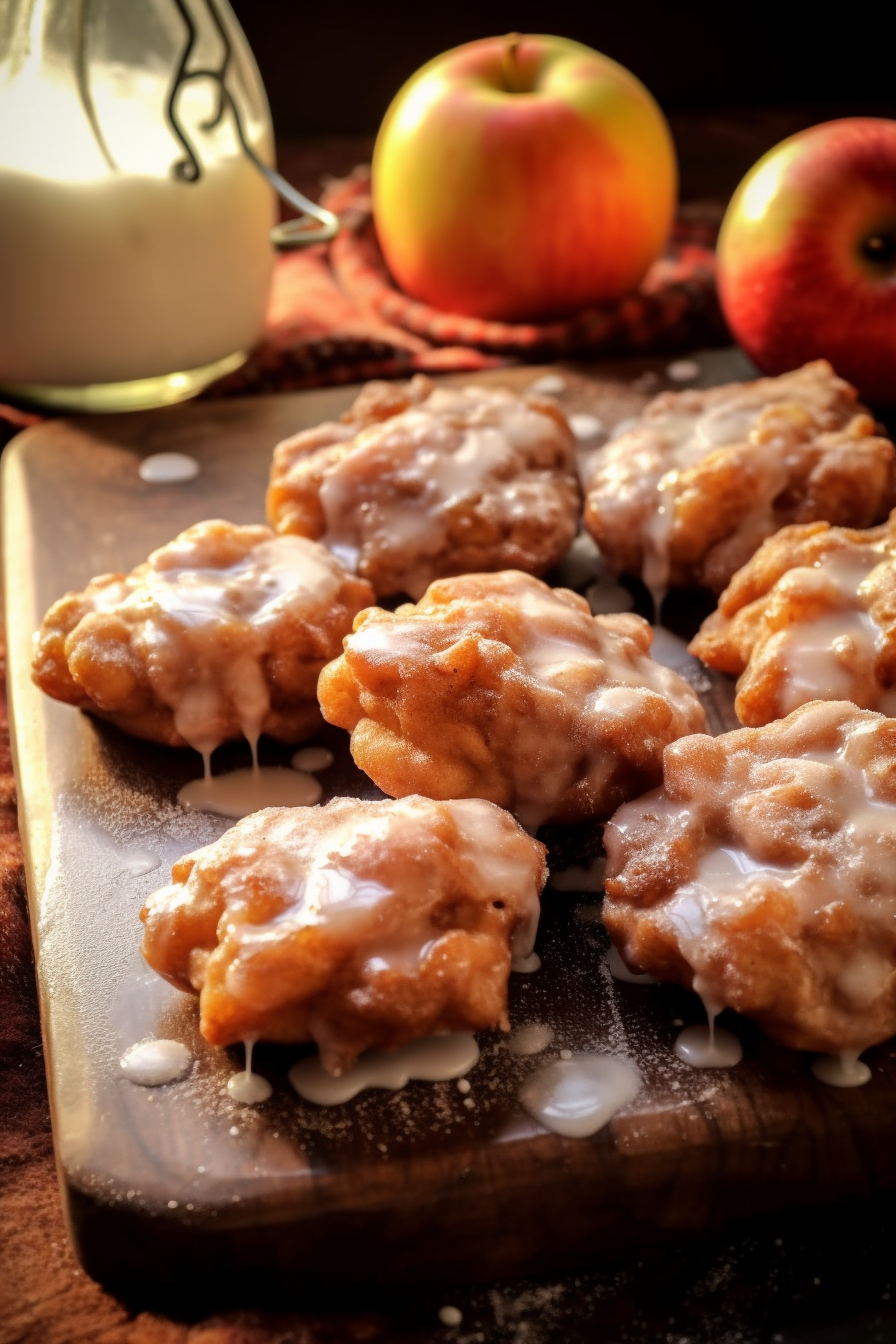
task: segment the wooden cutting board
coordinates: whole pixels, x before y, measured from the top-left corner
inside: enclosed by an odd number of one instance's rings
[[[547,889],[538,944],[543,969],[511,978],[510,1021],[547,1023],[555,1038],[546,1054],[523,1060],[509,1054],[500,1033],[484,1033],[468,1099],[451,1083],[412,1083],[400,1092],[369,1092],[338,1108],[317,1108],[296,1098],[285,1075],[300,1050],[258,1047],[256,1064],[275,1086],[271,1101],[254,1110],[234,1104],[223,1089],[242,1052],[211,1050],[197,1034],[195,1001],[164,984],[141,962],[139,909],[179,856],[217,838],[228,823],[178,807],[176,790],[202,769],[196,756],[139,742],[40,695],[28,678],[32,634],[52,600],[100,572],[128,569],[184,527],[205,517],[263,522],[263,498],[272,446],[284,435],[338,414],[351,400],[352,388],[277,397],[196,403],[150,413],[47,423],[22,434],[5,454],[3,488],[4,561],[13,739],[59,1170],[73,1237],[87,1271],[133,1302],[198,1309],[203,1302],[292,1300],[315,1287],[343,1299],[350,1287],[478,1280],[523,1273],[551,1273],[755,1214],[867,1196],[896,1188],[892,1143],[896,1074],[889,1045],[867,1053],[874,1077],[866,1088],[839,1092],[813,1080],[806,1057],[774,1047],[746,1022],[732,1019],[746,1056],[733,1071],[696,1071],[675,1059],[671,1047],[681,1025],[702,1020],[697,998],[673,988],[621,984],[608,975],[602,926],[575,913],[597,897]],[[520,1108],[517,1095],[524,1077],[562,1048],[623,1053],[636,1062],[645,1084],[637,1100],[591,1139],[565,1139],[544,1131]],[[661,363],[625,362],[586,376],[565,370],[564,408],[612,423],[637,411],[666,381]],[[129,1045],[153,1035],[184,1040],[198,1059],[188,1079],[156,1090],[134,1087],[120,1073],[118,1059]],[[137,476],[141,458],[157,451],[186,451],[200,462],[200,475],[184,485],[151,486]],[[318,738],[334,747],[337,763],[321,777],[326,793],[379,796],[348,756],[345,735],[329,728]],[[673,646],[671,656],[703,693],[715,731],[732,724],[730,686],[706,675]],[[552,844],[561,861],[595,852],[597,831],[554,829]],[[718,351],[699,357],[703,384],[745,376],[739,356]],[[488,382],[523,388],[545,370],[517,369],[478,376]],[[215,769],[247,763],[248,749],[238,744],[220,751]],[[134,856],[148,849],[163,860],[156,872],[134,875]],[[684,599],[670,617],[692,628],[700,613]],[[286,761],[289,752],[268,743],[267,761]]]

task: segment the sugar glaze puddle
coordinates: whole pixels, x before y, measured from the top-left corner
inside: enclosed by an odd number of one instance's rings
[[[138,474],[143,481],[149,484],[171,484],[188,482],[196,478],[200,472],[200,465],[196,459],[188,455],[174,452],[165,452],[151,455],[143,459],[138,469]]]
[[[827,1085],[842,1088],[851,1088],[864,1085],[872,1078],[871,1070],[867,1064],[859,1058],[859,1052],[849,1051],[834,1055],[822,1055],[812,1063],[812,1072],[814,1077]]]
[[[326,769],[334,763],[334,753],[328,748],[314,745],[301,748],[292,756],[291,761],[292,767],[297,770],[313,773]]]
[[[677,1037],[674,1046],[674,1052],[679,1059],[695,1068],[727,1068],[736,1066],[743,1059],[743,1049],[737,1037],[727,1030],[710,1025],[697,1024],[685,1028]]]
[[[737,1037],[723,1028],[716,1028],[716,1019],[725,1006],[711,998],[699,976],[695,976],[693,988],[700,997],[707,1016],[707,1025],[698,1024],[687,1027],[677,1036],[673,1049],[677,1057],[694,1068],[728,1068],[736,1066],[743,1059],[743,1048]]]
[[[318,1055],[307,1056],[289,1069],[288,1078],[295,1091],[304,1099],[321,1106],[338,1105],[350,1100],[366,1088],[377,1088],[395,1091],[401,1089],[412,1079],[427,1081],[445,1081],[462,1077],[472,1069],[479,1060],[479,1047],[472,1034],[464,1032],[414,1041],[393,1052],[373,1050],[363,1054],[352,1067],[335,1077],[325,1070]]]
[[[245,1069],[233,1075],[227,1082],[227,1092],[232,1099],[243,1104],[250,1105],[260,1104],[269,1099],[273,1090],[270,1082],[252,1071],[252,1058],[255,1041],[247,1039],[244,1043],[245,1053]]]
[[[527,1112],[546,1128],[565,1137],[584,1138],[596,1133],[618,1112],[633,1101],[643,1086],[641,1077],[634,1065],[626,1060],[604,1055],[580,1054],[548,1064],[528,1077],[520,1092],[520,1101]]]
[[[193,1064],[193,1056],[187,1047],[180,1042],[168,1038],[141,1042],[130,1047],[120,1059],[120,1069],[128,1080],[141,1086],[154,1087],[176,1081],[185,1076]]]
[[[242,769],[215,776],[207,775],[190,781],[179,790],[176,800],[189,810],[210,812],[227,817],[240,819],[264,808],[312,806],[319,802],[323,791],[319,782],[309,774],[289,768],[260,766]]]

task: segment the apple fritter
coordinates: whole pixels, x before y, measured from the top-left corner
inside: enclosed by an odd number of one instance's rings
[[[291,743],[303,740],[321,725],[315,687],[320,670],[338,651],[356,613],[375,599],[368,582],[349,574],[326,548],[300,537],[276,537],[268,528],[211,520],[192,526],[128,574],[112,573],[94,578],[83,591],[69,593],[50,608],[35,639],[32,678],[45,693],[108,720],[133,735],[173,746],[190,745],[207,756],[219,743],[244,735],[254,744],[261,732]]]
[[[594,454],[591,478],[586,484],[585,524],[610,564],[619,572],[641,576],[659,601],[668,588],[701,586],[719,593],[765,538],[786,524],[822,520],[849,527],[867,527],[883,520],[896,501],[896,454],[890,441],[879,434],[871,415],[858,404],[855,388],[835,375],[827,361],[818,360],[783,376],[705,389],[663,393],[650,403],[637,424]]]
[[[850,700],[862,708],[896,714],[896,511],[885,524],[872,529],[854,530],[819,523],[789,526],[765,541],[751,560],[735,576],[719,600],[719,608],[705,622],[689,648],[709,666],[738,677],[735,710],[741,722],[754,727],[784,716],[811,699]]]
[[[604,921],[626,962],[661,979],[694,988],[716,1007],[728,1006],[756,1020],[771,1037],[790,1048],[836,1053],[862,1050],[896,1033],[896,722],[845,702],[813,702],[762,728],[744,728],[715,738],[695,734],[666,748],[662,788],[620,808],[604,831],[608,859]]]
[[[254,1038],[277,1042],[317,1041],[325,1068],[339,1074],[366,1048],[394,1049],[414,1039],[440,1033],[507,1026],[507,986],[512,958],[532,951],[539,915],[539,896],[547,875],[544,847],[526,834],[506,812],[480,799],[445,802],[409,797],[375,802],[338,798],[319,808],[266,809],[239,822],[213,844],[179,860],[172,869],[172,885],[151,895],[141,916],[145,925],[143,952],[148,963],[176,987],[199,994],[201,1033],[216,1047]]]
[[[547,399],[484,387],[436,387],[422,374],[404,385],[370,382],[340,422],[326,423],[281,442],[275,450],[267,499],[268,518],[277,532],[308,536],[328,546],[347,566],[370,581],[380,597],[404,592],[418,598],[434,578],[458,573],[515,568],[542,575],[564,555],[577,531],[581,499],[573,435],[557,406]]]
[[[392,613],[376,607],[360,614],[344,644],[344,653],[322,672],[318,690],[325,719],[352,732],[351,749],[356,762],[387,794],[397,797],[416,792],[435,798],[484,797],[515,812],[527,826],[607,817],[623,801],[660,782],[662,751],[671,740],[704,727],[703,707],[685,680],[648,657],[653,632],[647,622],[631,614],[592,616],[585,599],[564,588],[553,589],[532,576],[511,570],[496,574],[475,574],[433,582],[418,604],[405,604]]]

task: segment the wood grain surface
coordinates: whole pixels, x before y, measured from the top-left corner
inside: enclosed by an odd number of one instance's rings
[[[260,1109],[239,1108],[222,1089],[241,1061],[236,1052],[214,1052],[197,1037],[194,1001],[163,984],[140,961],[138,911],[176,857],[217,837],[226,823],[176,806],[178,786],[201,770],[193,755],[139,743],[39,695],[27,676],[32,633],[49,602],[99,572],[129,568],[188,524],[208,516],[260,522],[271,448],[282,435],[339,413],[350,389],[225,404],[199,403],[148,414],[42,425],[13,443],[4,465],[4,553],[13,737],[57,1155],[73,1236],[87,1272],[139,1303],[267,1300],[352,1284],[449,1282],[531,1272],[552,1273],[601,1256],[625,1256],[752,1215],[869,1197],[896,1187],[891,1151],[896,1075],[888,1046],[868,1053],[874,1079],[866,1088],[841,1093],[813,1081],[807,1058],[775,1048],[742,1020],[733,1023],[745,1046],[745,1062],[732,1071],[693,1071],[672,1056],[677,1021],[700,1021],[698,1000],[675,989],[619,985],[605,971],[601,927],[575,914],[595,896],[547,891],[538,946],[544,966],[535,976],[512,976],[510,1020],[549,1022],[556,1048],[607,1050],[634,1058],[646,1084],[635,1103],[590,1140],[567,1140],[545,1132],[518,1106],[519,1083],[545,1058],[514,1060],[497,1032],[481,1037],[482,1060],[471,1075],[471,1110],[453,1084],[411,1084],[400,1093],[369,1093],[340,1108],[317,1109],[292,1095],[284,1074],[299,1050],[259,1049],[257,1066],[274,1084],[274,1098]],[[628,363],[588,379],[568,372],[564,406],[612,423],[636,410],[665,381],[643,377],[663,366]],[[118,1057],[131,1044],[150,1035],[183,1038],[198,1056],[192,1076],[165,1089],[138,1089],[119,1076]],[[195,481],[178,486],[146,486],[136,472],[143,455],[161,450],[190,452],[203,468]],[[322,777],[327,795],[376,792],[353,767],[340,735],[327,729],[338,763]],[[598,842],[596,831],[556,829],[550,837],[557,863],[589,856]],[[136,847],[154,849],[164,860],[159,871],[137,878],[124,873],[122,855]],[[705,382],[740,376],[735,356],[716,354],[700,359]],[[726,694],[693,667],[685,667],[712,699],[714,721],[721,726]],[[517,370],[488,374],[486,381],[523,386],[538,372]],[[216,769],[248,759],[247,747],[222,749]],[[686,625],[695,617],[686,602],[670,615]],[[268,743],[269,761],[287,754]]]

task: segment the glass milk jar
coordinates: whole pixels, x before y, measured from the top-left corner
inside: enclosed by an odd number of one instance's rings
[[[269,233],[274,220],[275,193],[253,158],[270,165],[274,150],[265,92],[249,48],[226,0],[0,0],[0,390],[45,404],[85,409],[126,409],[180,400],[241,363],[261,332],[274,255]]]

